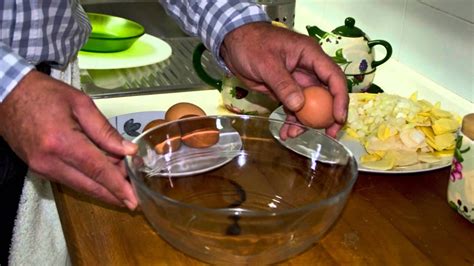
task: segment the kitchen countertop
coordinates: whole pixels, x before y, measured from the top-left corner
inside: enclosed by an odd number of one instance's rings
[[[443,169],[417,174],[396,175],[360,173],[357,181],[339,220],[319,242],[303,253],[282,263],[281,265],[474,265],[474,247],[471,242],[474,237],[474,225],[450,208],[446,200],[446,190],[449,173],[449,166]],[[55,198],[72,265],[205,265],[175,249],[157,235],[140,211],[134,212],[105,205],[59,185],[53,185]]]
[[[416,174],[392,175],[361,173],[339,221],[323,239],[309,250],[282,264],[287,265],[383,264],[421,265],[441,264],[446,265],[474,265],[474,249],[471,243],[474,238],[474,226],[449,207],[446,198],[449,171],[449,167],[438,170]],[[154,231],[140,212],[131,212],[102,204],[92,199],[87,198],[59,185],[54,185],[55,197],[71,259],[72,265],[201,265],[202,263],[187,256],[168,245]],[[443,109],[455,112],[461,116],[473,111],[474,104],[429,80],[394,60],[389,60],[377,73],[375,82],[387,92],[407,96],[417,91],[419,99],[425,99],[431,102],[440,102]],[[135,112],[156,110],[162,112],[175,103],[184,101],[197,104],[209,115],[229,113],[219,105],[219,93],[215,90],[209,89],[200,91],[187,91],[171,93],[100,99],[95,100],[96,106],[108,117]]]

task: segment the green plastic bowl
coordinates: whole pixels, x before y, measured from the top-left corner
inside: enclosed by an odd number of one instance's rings
[[[145,32],[144,27],[140,24],[130,20],[123,18],[109,15],[93,13],[87,13],[92,26],[92,31],[87,42],[81,49],[83,51],[108,53],[106,52],[117,52],[125,50],[131,47],[135,41],[137,41]]]

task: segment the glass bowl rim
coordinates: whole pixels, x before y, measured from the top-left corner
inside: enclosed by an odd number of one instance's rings
[[[197,120],[205,118],[220,118],[248,120],[249,119],[280,123],[281,124],[291,124],[299,126],[311,131],[317,134],[327,138],[347,152],[352,169],[350,179],[342,190],[332,196],[316,202],[313,202],[289,209],[271,211],[249,210],[237,207],[233,208],[208,208],[186,203],[173,199],[151,189],[145,185],[143,181],[133,175],[131,167],[132,156],[128,155],[124,158],[126,169],[130,179],[143,190],[147,194],[153,198],[157,197],[166,202],[177,207],[195,210],[205,213],[228,215],[237,213],[241,216],[252,217],[263,217],[289,215],[295,213],[318,209],[340,200],[345,196],[349,195],[358,177],[358,169],[357,162],[352,152],[338,140],[309,127],[296,122],[287,121],[253,115],[209,115],[205,116],[191,117],[162,123],[143,132],[131,141],[135,144],[149,132],[171,124],[189,120]]]

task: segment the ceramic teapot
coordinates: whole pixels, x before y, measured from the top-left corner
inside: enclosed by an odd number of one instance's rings
[[[308,34],[317,40],[325,53],[329,55],[341,68],[344,72],[347,78],[349,92],[364,92],[370,90],[375,74],[376,68],[386,62],[392,56],[392,47],[387,41],[381,40],[370,40],[368,36],[360,29],[355,26],[355,18],[347,17],[343,26],[338,27],[331,32],[326,32],[315,26],[306,26]],[[378,45],[384,47],[386,51],[385,57],[380,60],[375,60],[375,52],[373,47]]]
[[[222,102],[226,109],[234,113],[241,114],[267,116],[281,104],[263,93],[247,89],[239,79],[231,75],[226,75],[220,79],[215,78],[210,76],[204,69],[201,61],[202,55],[207,49],[201,42],[195,49],[193,53],[193,66],[197,74],[204,82],[220,91],[222,99]]]

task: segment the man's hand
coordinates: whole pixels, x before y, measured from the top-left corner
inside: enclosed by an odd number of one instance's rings
[[[287,120],[297,121],[293,114],[304,106],[304,97],[301,89],[312,85],[327,87],[334,98],[333,116],[335,117],[335,123],[325,130],[328,135],[335,137],[337,132],[341,129],[346,119],[349,99],[347,89],[345,76],[339,67],[322,50],[318,43],[308,36],[296,33],[289,30],[273,26],[269,23],[258,22],[244,25],[227,34],[221,47],[221,55],[229,68],[248,88],[272,95],[281,101],[286,108],[288,116]],[[295,136],[301,132],[301,128],[295,128],[289,127],[286,133],[290,137]]]
[[[107,121],[88,96],[66,84],[34,70],[25,76],[17,86],[0,105],[0,133],[13,149],[29,166],[34,171],[39,173],[51,181],[58,182],[103,201],[121,206],[126,206],[130,209],[135,209],[137,205],[137,199],[130,184],[126,179],[126,172],[122,160],[123,156],[136,153],[137,149],[136,145],[124,140]]]

